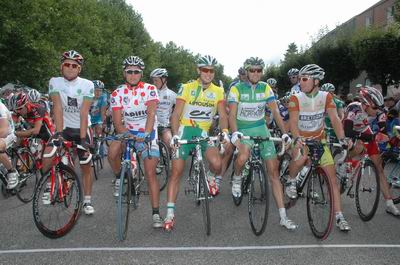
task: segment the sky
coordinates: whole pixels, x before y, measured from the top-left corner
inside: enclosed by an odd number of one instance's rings
[[[126,0],[142,17],[146,29],[149,33],[153,40],[167,44],[170,40],[195,54],[199,53],[203,55],[208,54],[214,56],[224,67],[224,73],[233,78],[237,76],[237,70],[248,57],[255,56],[263,58],[266,64],[279,63],[291,42],[295,42],[299,48],[309,46],[312,38],[316,36],[320,29],[326,27],[330,30],[361,13],[380,0],[305,0],[301,1],[289,0],[201,0],[197,1],[189,0]]]

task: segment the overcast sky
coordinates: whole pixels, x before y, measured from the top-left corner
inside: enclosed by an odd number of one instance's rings
[[[295,42],[299,47],[309,45],[312,37],[316,35],[320,29],[326,26],[331,30],[340,24],[359,14],[380,0],[305,0],[301,1],[291,0],[201,0],[197,1],[187,0],[127,0],[142,16],[145,27],[154,40],[164,43],[171,41],[189,50],[195,54],[208,54],[214,56],[225,68],[225,74],[235,78],[237,70],[243,63],[246,58],[253,56],[261,57],[268,63],[278,63],[283,57],[289,43]]]

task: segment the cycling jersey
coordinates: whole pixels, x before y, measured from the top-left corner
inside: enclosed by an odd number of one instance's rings
[[[29,126],[33,128],[34,124],[38,121],[42,121],[42,125],[38,136],[45,141],[47,141],[51,136],[54,133],[55,129],[47,111],[45,106],[39,103],[37,104],[27,103],[29,104],[26,104],[27,111],[26,115],[16,114],[17,116],[21,116],[29,125]]]
[[[200,128],[204,131],[208,132],[212,124],[213,118],[217,111],[217,106],[219,103],[224,101],[224,92],[222,88],[211,83],[207,89],[203,90],[201,82],[199,80],[195,80],[195,81],[182,85],[177,95],[176,99],[179,99],[185,101],[185,105],[182,114],[180,118],[180,125],[185,126],[196,127]]]
[[[159,98],[155,86],[143,82],[139,82],[136,88],[133,88],[129,85],[125,84],[121,85],[112,93],[111,98],[111,106],[113,110],[122,110],[122,114],[124,118],[125,126],[131,131],[144,132],[147,119],[147,105],[152,101],[159,102]],[[157,118],[155,118],[153,130],[157,130]]]
[[[325,130],[328,135],[334,137],[336,137],[336,135],[334,131],[332,126],[331,121],[328,115],[325,118]],[[339,99],[335,97],[333,97],[333,100],[335,104],[337,110],[345,108],[344,107],[344,102]]]
[[[237,114],[236,121],[238,129],[245,129],[257,127],[265,124],[265,108],[266,104],[276,99],[272,90],[268,84],[264,82],[258,82],[255,86],[250,84],[249,82],[239,82],[238,84],[232,87],[229,93],[228,98],[228,103],[237,103]]]
[[[71,81],[69,81],[62,77],[55,77],[50,79],[49,86],[49,95],[56,94],[60,96],[62,105],[63,113],[63,120],[64,130],[66,127],[73,128],[80,128],[80,111],[82,106],[83,100],[92,100],[94,96],[94,85],[92,81],[82,78],[78,77]],[[88,114],[88,126],[90,126],[90,118]]]
[[[291,89],[291,94],[293,94],[291,95],[296,94],[301,92],[301,89],[299,83],[298,83],[294,85],[293,85]]]
[[[157,107],[157,118],[159,125],[165,127],[169,127],[170,125],[170,117],[172,113],[172,109],[176,102],[176,98],[177,94],[173,91],[166,87],[158,91],[159,99],[158,109]]]
[[[93,124],[102,124],[101,110],[102,108],[107,106],[107,98],[106,94],[102,94],[97,98],[93,98],[93,102],[90,109],[89,114],[90,112],[91,122]]]
[[[369,130],[371,130],[371,128],[368,115],[364,110],[362,106],[362,103],[358,102],[354,102],[350,104],[349,104],[346,110],[345,115],[345,119],[343,120],[351,120],[353,123],[353,128],[355,132],[359,133],[363,133]],[[378,124],[379,123],[386,123],[386,116],[383,112],[374,117],[371,118],[373,119],[377,119]]]
[[[317,94],[311,96],[306,94],[302,92],[295,94],[290,97],[289,106],[289,112],[295,111],[299,111],[298,125],[299,133],[301,137],[309,138],[322,139],[325,137],[324,132],[324,120],[327,109],[336,108],[336,107],[333,101],[333,97],[330,93],[323,91],[318,91]]]
[[[7,119],[8,121],[8,133],[7,135],[13,134],[15,130],[14,129],[14,124],[12,118],[12,116],[10,112],[4,104],[0,102],[0,119]]]

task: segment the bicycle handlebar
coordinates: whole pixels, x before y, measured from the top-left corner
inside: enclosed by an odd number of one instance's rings
[[[265,141],[280,142],[281,144],[281,149],[279,153],[278,151],[278,156],[282,156],[285,152],[285,144],[284,144],[282,139],[277,137],[270,137],[252,136],[239,136],[239,139],[247,140],[251,140],[259,143]]]

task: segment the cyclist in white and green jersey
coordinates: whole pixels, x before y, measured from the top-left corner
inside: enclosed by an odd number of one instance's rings
[[[246,161],[248,160],[253,142],[239,139],[241,135],[252,136],[257,136],[270,137],[270,132],[266,126],[265,113],[265,106],[268,105],[277,124],[283,133],[282,138],[287,145],[291,140],[286,131],[278,109],[275,96],[270,86],[266,83],[260,81],[264,66],[263,60],[257,57],[251,57],[245,61],[244,66],[248,78],[248,82],[239,82],[231,88],[228,97],[230,111],[229,116],[229,123],[232,134],[231,142],[238,148],[238,152],[234,167],[234,174],[232,182],[232,195],[239,198],[241,195],[242,170]],[[280,225],[285,227],[291,230],[297,228],[296,224],[287,217],[283,199],[282,185],[279,178],[277,156],[273,142],[268,141],[262,143],[260,147],[261,151],[261,156],[265,162],[271,181],[273,194],[277,205],[279,209],[280,219]]]
[[[344,117],[344,111],[345,103],[338,98],[334,93],[335,89],[334,85],[330,83],[325,83],[320,87],[320,91],[325,91],[329,93],[333,96],[333,101],[336,106],[337,111],[339,119],[342,120]],[[328,137],[332,137],[337,138],[335,133],[330,119],[328,115],[325,118],[325,133],[326,133]]]

